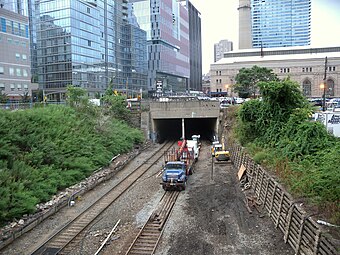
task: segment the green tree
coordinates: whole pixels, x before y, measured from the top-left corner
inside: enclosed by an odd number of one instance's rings
[[[234,91],[238,92],[239,96],[243,98],[247,98],[252,96],[252,94],[255,99],[256,93],[258,90],[258,82],[262,81],[264,82],[273,81],[277,81],[279,80],[276,74],[274,74],[272,70],[267,68],[261,67],[255,65],[251,68],[241,68],[235,78],[236,82],[234,86]]]
[[[286,79],[281,81],[260,82],[257,84],[262,100],[256,99],[245,102],[239,109],[237,125],[235,129],[238,139],[254,157],[257,163],[262,163],[270,169],[275,169],[275,173],[294,195],[306,198],[311,202],[319,206],[320,211],[327,212],[330,221],[340,225],[339,208],[340,191],[339,184],[340,172],[338,168],[340,156],[340,140],[329,134],[322,123],[310,121],[309,117],[313,108],[302,94],[298,83]]]
[[[271,142],[275,142],[278,136],[282,130],[284,125],[288,122],[290,118],[294,116],[294,123],[301,122],[308,120],[308,117],[312,110],[310,105],[306,99],[303,96],[298,84],[288,79],[281,81],[260,82],[257,84],[262,100],[251,100],[243,104],[239,112],[239,117],[242,123],[240,131],[243,131],[241,136],[243,141],[252,142],[254,139],[266,141],[263,143]]]
[[[105,92],[104,96],[108,97],[109,96],[115,96],[113,85],[112,80],[111,80],[108,86],[108,87]]]
[[[117,119],[123,120],[128,123],[130,124],[130,121],[131,113],[127,107],[126,97],[125,96],[115,95],[112,89],[109,87],[104,96],[102,99],[107,108],[112,115]]]
[[[72,85],[68,85],[67,88],[67,92],[66,94],[67,98],[67,102],[71,107],[78,106],[83,102],[88,102],[88,99],[86,95],[86,90],[82,88],[76,87],[75,87]]]
[[[22,95],[21,96],[21,100],[24,104],[25,103],[29,102],[30,98],[29,94],[30,93],[26,92]]]
[[[4,103],[7,102],[8,98],[8,95],[7,94],[0,91],[0,103]]]

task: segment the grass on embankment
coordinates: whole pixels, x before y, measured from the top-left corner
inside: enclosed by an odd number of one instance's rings
[[[48,201],[56,192],[76,183],[89,176],[92,172],[100,167],[107,165],[112,157],[117,154],[127,152],[132,149],[133,145],[143,142],[144,138],[142,132],[129,126],[123,122],[109,116],[104,116],[95,111],[80,111],[75,108],[64,106],[48,106],[48,107],[17,111],[0,111],[0,225],[13,219],[35,211],[37,203]]]

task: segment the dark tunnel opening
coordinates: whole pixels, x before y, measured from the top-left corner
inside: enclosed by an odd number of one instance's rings
[[[185,135],[185,139],[191,139],[192,135],[200,135],[202,140],[208,140],[212,141],[214,134],[215,136],[217,118],[197,118],[193,119],[184,119]],[[156,142],[162,143],[166,140],[179,140],[182,136],[182,119],[154,119],[155,128],[156,136]]]

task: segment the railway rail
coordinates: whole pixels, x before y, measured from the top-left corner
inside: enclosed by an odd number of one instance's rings
[[[163,157],[164,152],[171,148],[174,143],[172,142],[166,142],[159,150],[154,153],[137,168],[110,190],[96,201],[83,212],[76,217],[51,237],[32,253],[32,255],[45,255],[68,254],[72,251],[77,244],[81,241],[84,236],[84,231],[96,218],[127,190],[145,173],[158,161]]]
[[[168,191],[164,193],[164,194],[156,210],[152,214],[130,246],[126,254],[127,255],[139,254],[150,255],[154,254],[156,248],[159,242],[161,236],[163,232],[164,226],[170,214],[179,194],[179,191]]]

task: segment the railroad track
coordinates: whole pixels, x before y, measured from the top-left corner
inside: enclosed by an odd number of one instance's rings
[[[141,254],[150,255],[154,254],[156,248],[158,244],[163,231],[164,226],[170,214],[179,194],[179,191],[168,191],[164,193],[164,194],[156,210],[152,214],[135,239],[131,245],[125,255]]]
[[[146,160],[137,168],[110,190],[96,201],[83,212],[67,224],[32,253],[32,255],[45,255],[68,254],[72,251],[77,244],[81,241],[84,236],[84,230],[88,226],[106,209],[127,190],[148,170],[161,158],[163,157],[164,152],[171,148],[174,143],[172,142],[167,142],[156,152],[152,154],[150,158]]]

